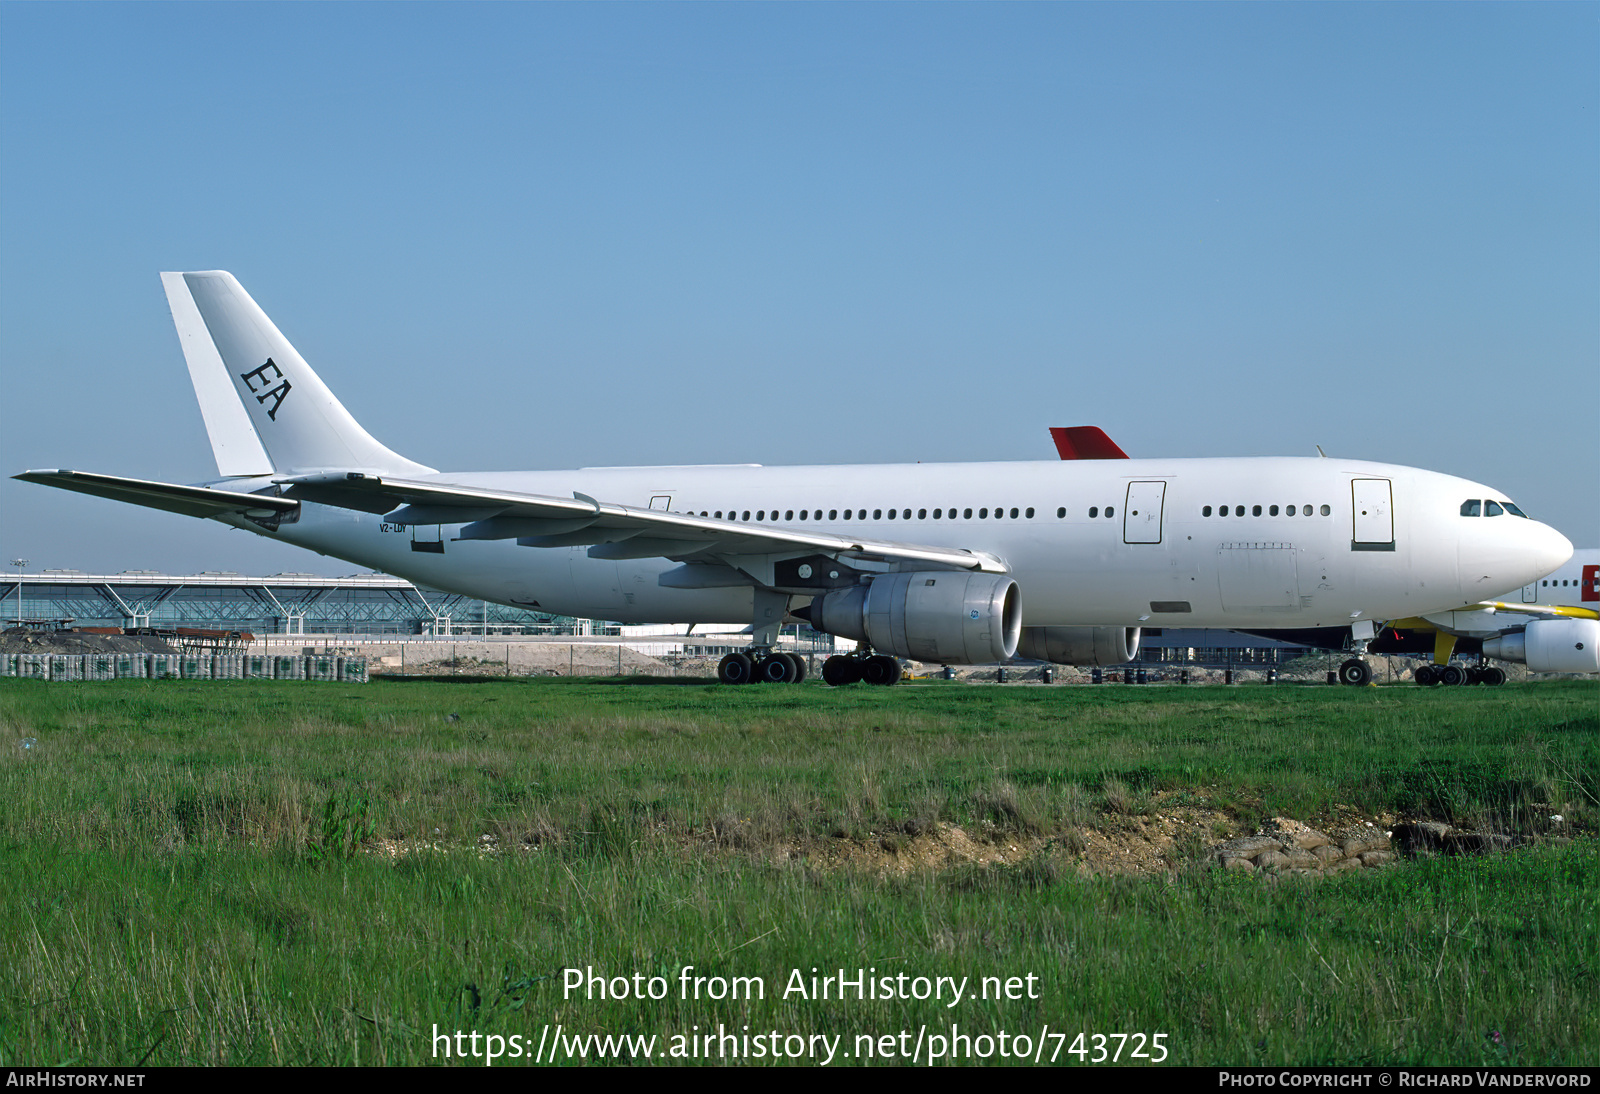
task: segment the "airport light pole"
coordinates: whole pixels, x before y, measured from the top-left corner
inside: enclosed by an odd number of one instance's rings
[[[17,568],[18,572],[17,587],[17,624],[19,628],[23,625],[22,610],[22,579],[25,568],[29,563],[29,559],[18,558],[11,560],[11,565]]]

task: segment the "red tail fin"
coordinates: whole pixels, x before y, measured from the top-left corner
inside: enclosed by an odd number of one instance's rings
[[[1051,427],[1050,431],[1061,460],[1102,459],[1126,459],[1130,458],[1101,428],[1093,426]]]

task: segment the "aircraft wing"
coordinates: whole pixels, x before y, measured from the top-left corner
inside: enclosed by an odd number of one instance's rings
[[[289,487],[287,496],[383,514],[388,521],[406,524],[462,524],[461,540],[516,539],[520,545],[532,547],[566,547],[588,545],[590,557],[609,559],[664,558],[675,560],[817,551],[858,559],[915,561],[991,573],[1007,573],[1007,567],[993,555],[964,549],[850,537],[774,524],[755,524],[604,502],[579,493],[569,498],[452,484],[348,473],[277,479]]]
[[[228,514],[237,514],[260,519],[297,511],[301,502],[286,498],[174,484],[62,469],[29,471],[13,476],[19,480],[37,483],[196,517],[212,517]]]
[[[1571,606],[1511,603],[1507,602],[1482,602],[1472,607],[1477,610],[1496,612],[1509,612],[1548,617],[1559,617],[1585,619],[1600,619],[1600,610]]]

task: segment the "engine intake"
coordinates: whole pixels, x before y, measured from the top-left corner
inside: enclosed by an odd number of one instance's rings
[[[1141,627],[1028,627],[1023,629],[1017,649],[1017,657],[1061,664],[1099,666],[1124,664],[1135,659],[1140,645]]]
[[[868,584],[830,592],[813,600],[809,607],[795,612],[820,631],[866,643],[879,651],[916,660],[952,664],[982,664],[1007,660],[1015,653],[1021,630],[1020,594],[1015,581],[1002,575],[972,574],[955,571],[891,573],[876,577]]]

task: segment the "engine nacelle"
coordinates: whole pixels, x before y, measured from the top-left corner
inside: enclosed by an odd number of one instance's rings
[[[1025,627],[1018,645],[1017,656],[1028,659],[1078,666],[1098,666],[1124,664],[1135,659],[1139,648],[1142,629],[1138,627]]]
[[[1007,660],[1015,653],[1021,630],[1020,594],[1015,581],[1005,576],[951,571],[890,573],[874,578],[869,584],[831,592],[814,599],[806,613],[814,629],[869,644],[876,650],[916,660],[952,664],[981,664]]]
[[[1482,643],[1485,656],[1508,661],[1525,663],[1534,672],[1600,673],[1600,621],[1584,619],[1551,619],[1531,621],[1523,631],[1500,636]]]

